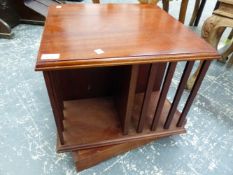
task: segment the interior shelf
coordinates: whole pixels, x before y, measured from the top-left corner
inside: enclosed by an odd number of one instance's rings
[[[151,131],[150,129],[159,93],[160,92],[153,92],[152,94],[148,112],[147,119],[144,129],[142,133],[137,133],[136,129],[139,117],[140,109],[142,103],[143,97],[143,93],[136,94],[134,102],[134,108],[131,119],[128,135],[123,135],[117,109],[115,106],[114,99],[113,97],[97,98],[93,98],[76,100],[66,101],[64,103],[64,129],[63,133],[65,142],[64,146],[58,143],[57,147],[57,151],[61,152],[73,150],[79,150],[98,147],[105,146],[139,140],[145,140],[159,138],[164,137],[175,134],[184,133],[185,131],[184,127],[176,127],[176,124],[180,115],[179,111],[176,111],[171,125],[169,129],[165,129],[163,128],[171,103],[167,100],[166,100],[161,116],[158,127],[156,131]]]

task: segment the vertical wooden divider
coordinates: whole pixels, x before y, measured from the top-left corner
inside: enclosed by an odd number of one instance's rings
[[[64,120],[63,108],[64,109],[63,97],[62,88],[61,83],[62,85],[61,79],[59,77],[59,71],[54,71],[53,75],[55,76],[53,76],[54,86],[57,93],[58,103],[59,101],[59,106],[61,110],[59,111],[62,111],[62,116]]]
[[[50,71],[44,71],[43,73],[45,81],[46,84],[49,97],[53,112],[55,120],[55,121],[57,128],[58,135],[60,142],[63,146],[64,142],[63,132],[64,128],[62,120],[63,120],[63,109],[60,108],[61,106],[59,102],[59,99],[57,95],[56,96],[57,92],[55,87],[54,76],[53,78],[54,74]]]
[[[54,98],[57,105],[58,106],[59,118],[61,121],[62,126],[62,130],[64,130],[64,129],[63,125],[62,120],[64,120],[63,107],[64,107],[63,105],[63,101],[61,95],[60,83],[59,78],[57,73],[58,73],[57,71],[53,71],[49,73],[51,74],[50,75],[51,81],[53,85]]]
[[[182,95],[186,84],[193,67],[194,63],[194,61],[191,61],[187,62],[182,75],[179,85],[176,92],[175,96],[173,100],[172,105],[169,111],[166,121],[164,125],[164,129],[168,129],[169,128],[173,118]]]
[[[137,132],[141,132],[143,131],[143,127],[145,122],[148,109],[148,106],[150,101],[151,95],[153,91],[156,75],[157,68],[158,68],[156,64],[155,63],[150,65],[149,73],[147,78],[147,82],[146,89],[143,100],[143,102],[138,123],[137,130]]]
[[[134,65],[126,67],[126,68],[125,74],[123,70],[121,73],[123,72],[122,76],[118,77],[118,83],[120,86],[119,91],[120,92],[116,94],[116,105],[121,122],[121,125],[123,132],[124,135],[127,135],[129,130],[129,126],[131,121],[132,109],[133,109],[135,93],[136,89],[137,81],[138,77],[139,65]],[[121,71],[121,69],[118,70]],[[128,70],[126,69],[129,68]]]
[[[166,99],[167,94],[174,74],[177,63],[178,62],[173,62],[169,63],[169,65],[167,69],[165,78],[163,84],[162,89],[160,93],[159,99],[157,104],[154,116],[151,128],[152,131],[156,130],[158,123],[160,119],[161,113],[163,109],[164,104]]]
[[[191,91],[184,107],[178,122],[177,123],[177,127],[181,127],[185,123],[186,117],[192,104],[195,97],[200,87],[202,82],[209,67],[211,62],[210,60],[205,60],[207,61],[204,61],[201,68],[197,78]]]

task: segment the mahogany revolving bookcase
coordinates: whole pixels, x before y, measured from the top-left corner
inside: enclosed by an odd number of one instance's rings
[[[43,71],[45,81],[52,108],[57,129],[57,152],[72,152],[78,171],[83,170],[111,157],[138,147],[156,139],[185,132],[186,116],[210,64],[211,60],[220,58],[218,53],[206,42],[179,22],[155,5],[125,4],[68,4],[56,6],[50,6],[42,38],[36,65],[36,71]],[[182,111],[178,112],[177,108],[195,60],[204,60],[204,63]],[[174,99],[171,103],[166,98],[177,63],[182,61],[186,62]]]

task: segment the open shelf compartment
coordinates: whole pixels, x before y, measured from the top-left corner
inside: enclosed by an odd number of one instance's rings
[[[141,133],[137,133],[135,128],[138,122],[139,111],[142,101],[143,94],[141,93],[136,95],[135,100],[132,121],[130,122],[128,135],[123,135],[120,125],[118,114],[116,108],[114,104],[113,98],[109,97],[103,98],[81,99],[82,100],[64,101],[64,118],[65,116],[64,125],[64,130],[63,134],[65,139],[65,145],[58,144],[57,148],[58,152],[62,152],[70,150],[80,150],[84,149],[117,144],[122,143],[138,140],[143,140],[154,139],[168,136],[181,133],[185,133],[185,127],[176,128],[176,124],[179,118],[180,114],[177,110],[173,121],[169,129],[165,129],[163,128],[170,106],[170,102],[166,100],[164,109],[161,116],[158,127],[156,131],[151,131],[150,127],[153,115],[156,105],[158,97],[158,92],[154,92],[150,103],[148,116],[144,131]]]
[[[56,75],[57,79],[60,84],[60,97],[62,105],[61,111],[63,116],[62,123],[63,127],[62,134],[64,141],[62,145],[58,138],[57,149],[58,152],[74,151],[113,145],[129,142],[141,141],[151,139],[155,139],[185,132],[184,125],[177,127],[181,114],[166,98],[167,92],[177,63],[171,63],[168,65],[165,63],[155,63],[157,64],[121,66],[85,69],[56,71]],[[151,128],[155,118],[156,112],[159,114],[155,129]],[[171,117],[169,127],[165,127],[170,114]],[[143,115],[144,117],[142,125],[142,130],[138,130]],[[171,108],[175,109],[171,115]]]

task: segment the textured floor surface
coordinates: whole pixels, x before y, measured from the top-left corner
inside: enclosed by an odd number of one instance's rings
[[[43,78],[41,72],[34,72],[35,62],[43,27],[39,26],[24,25],[20,25],[14,29],[15,37],[10,40],[0,39],[0,150],[0,175],[45,175],[49,174],[56,175],[72,175],[76,174],[73,162],[70,154],[55,154],[55,125]],[[80,175],[87,175],[91,174],[100,175],[144,175],[170,175],[174,174],[181,175],[233,175],[233,68],[228,68],[224,65],[217,62],[213,62],[194,103],[188,115],[187,130],[187,134],[165,138],[111,159],[94,167],[81,172]],[[179,80],[184,64],[179,64],[169,92],[169,99],[173,98],[175,89]],[[204,17],[210,15],[215,2],[213,2],[208,5]],[[174,1],[171,6],[171,12],[177,12],[177,8],[179,1]],[[182,101],[183,103],[189,93],[185,92]],[[190,9],[195,1],[190,1]],[[182,102],[179,107],[182,108],[183,104]]]

